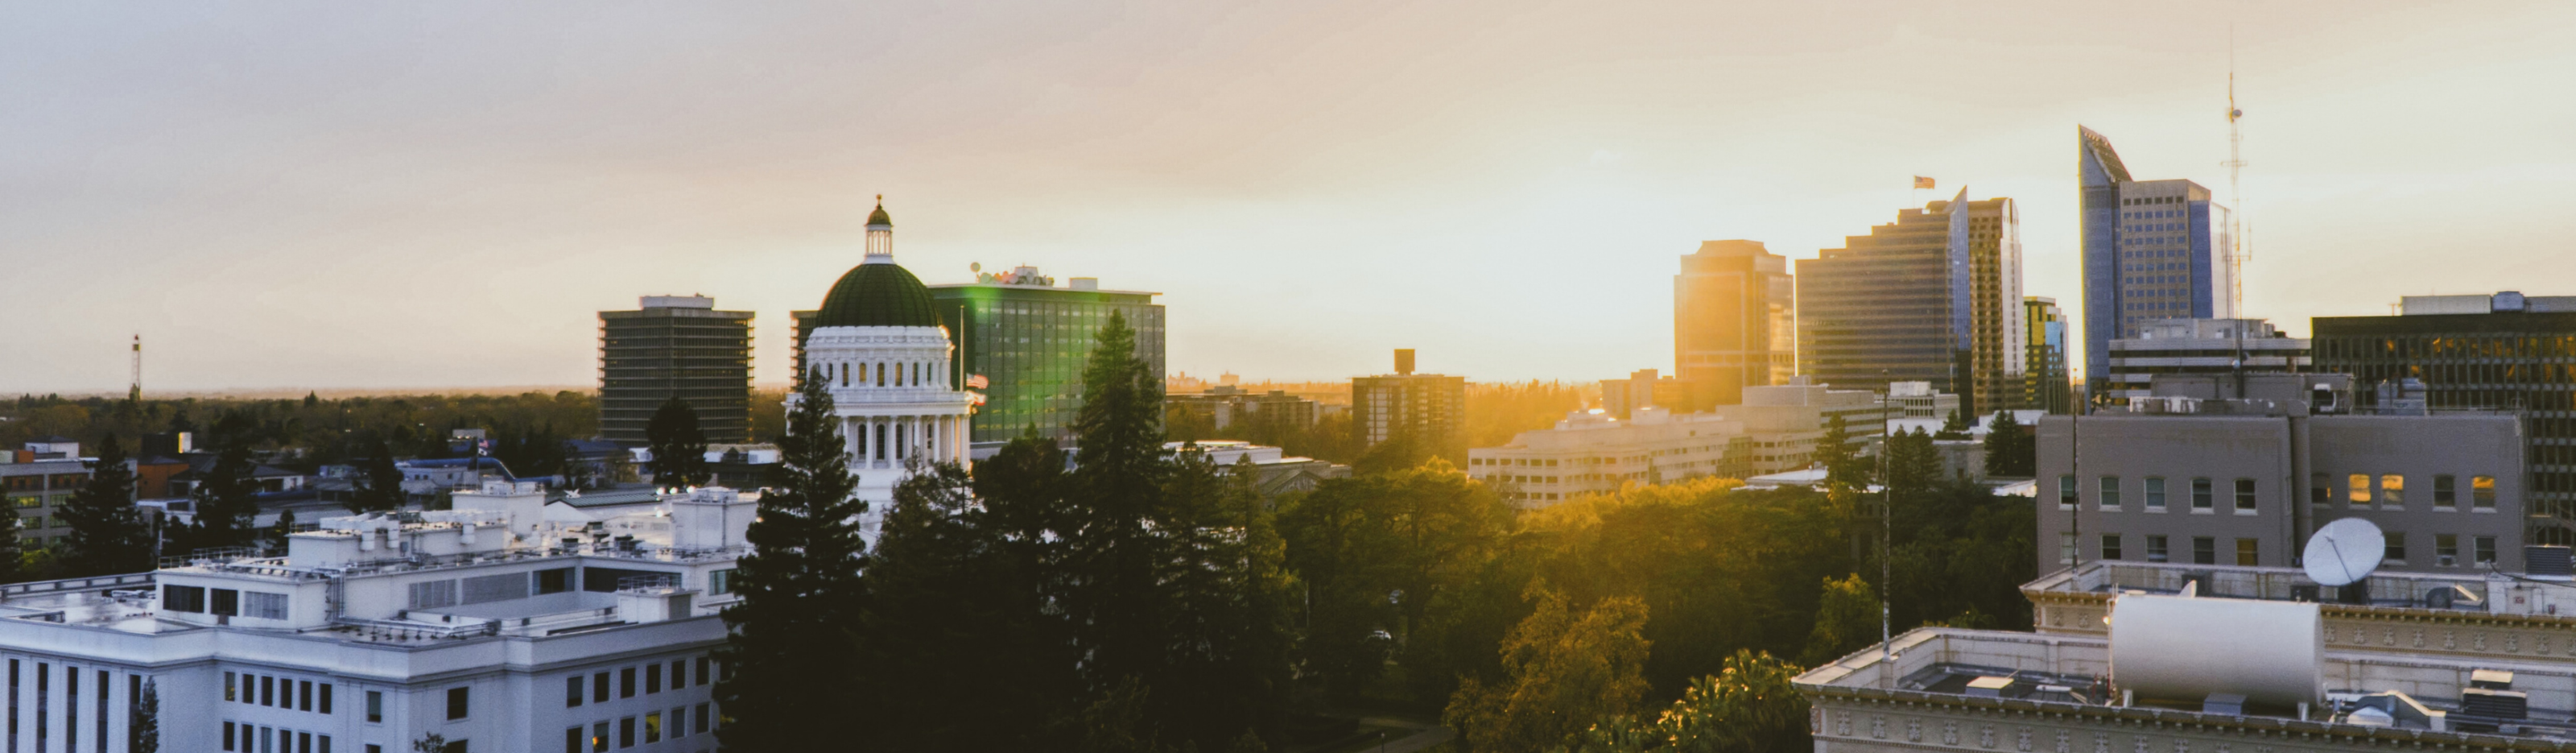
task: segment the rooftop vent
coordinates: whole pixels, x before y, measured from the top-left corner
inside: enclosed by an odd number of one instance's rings
[[[2006,697],[2013,688],[2014,679],[2006,676],[1982,676],[1966,684],[1966,695],[1977,697]]]

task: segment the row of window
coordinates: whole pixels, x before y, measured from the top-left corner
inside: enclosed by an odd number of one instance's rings
[[[162,609],[169,611],[196,613],[210,613],[220,616],[244,616],[257,618],[283,620],[288,618],[288,594],[176,585],[164,585],[163,590]]]
[[[2378,507],[2386,509],[2401,509],[2406,505],[2405,476],[2398,474],[2384,474],[2377,476],[2376,494],[2373,493],[2373,475],[2355,473],[2347,476],[2347,499],[2351,507],[2366,507],[2376,503]],[[2457,508],[2459,486],[2456,475],[2438,474],[2432,477],[2432,504],[2436,510],[2453,510]],[[2494,511],[2496,503],[2495,478],[2491,476],[2472,476],[2469,484],[2472,510]],[[2321,506],[2328,504],[2329,492],[2326,473],[2312,476],[2311,503]]]
[[[72,753],[81,750],[82,670],[75,666],[61,666],[63,752]],[[34,662],[33,703],[33,730],[37,751],[49,751],[52,718],[49,713],[54,701],[54,674],[48,662]],[[109,746],[109,727],[113,671],[97,668],[94,672],[93,739],[95,753],[107,753]],[[21,659],[9,659],[8,664],[8,706],[7,737],[10,750],[16,750],[21,716]],[[136,699],[143,694],[143,675],[127,674],[128,686],[123,713],[136,714]]]
[[[660,742],[666,738],[676,740],[695,734],[706,734],[712,731],[714,719],[710,703],[700,703],[692,707],[673,707],[666,712],[658,710],[638,716],[627,716],[614,721],[614,748],[619,749]],[[565,753],[600,753],[611,750],[612,722],[600,721],[585,728],[579,725],[565,729]]]
[[[2434,565],[2441,567],[2459,566],[2461,536],[2457,534],[2434,534]],[[2498,557],[2498,542],[2495,536],[2471,535],[2471,565],[2493,565]],[[2404,566],[2408,559],[2407,533],[2402,531],[2385,532],[2384,563]],[[2149,534],[2143,536],[2145,562],[2172,562],[2168,535]],[[2218,564],[2218,543],[2215,537],[2192,537],[2191,564]],[[2252,538],[2236,538],[2234,542],[2234,565],[2254,566],[2259,564],[2259,540]],[[2123,534],[2112,533],[2100,535],[2099,559],[2113,561],[2125,559],[2124,538]],[[2060,539],[2060,564],[2071,564],[2076,554],[2076,534],[2061,532]]]
[[[333,713],[333,684],[280,677],[223,672],[223,700],[325,714]]]
[[[590,682],[585,683],[583,674],[566,676],[566,707],[579,707],[586,702],[595,704],[611,701],[611,672],[602,671],[590,676]],[[647,695],[662,692],[664,682],[664,665],[658,662],[641,666],[642,692]],[[639,667],[626,667],[617,671],[616,699],[631,698],[638,694]],[[669,688],[673,690],[689,687],[689,659],[675,659],[668,663]],[[698,685],[712,684],[711,660],[701,655],[694,660]],[[589,692],[586,700],[584,690],[587,685]]]
[[[2259,511],[2255,479],[2240,478],[2231,480],[2233,510],[2238,514],[2254,514]],[[2215,512],[2215,480],[2205,477],[2197,477],[2188,480],[2188,491],[2191,507],[2196,512]],[[2144,510],[2159,513],[2167,509],[2168,483],[2165,477],[2156,476],[2143,478],[2141,486]],[[2118,476],[2102,476],[2097,479],[2098,508],[2104,511],[2119,511],[2123,505],[2123,479]],[[2060,510],[2072,510],[2079,502],[2079,488],[2075,475],[2061,475],[2058,480]]]
[[[222,724],[221,750],[242,753],[332,753],[332,738],[327,734],[274,728],[224,720]],[[380,746],[370,745],[367,753],[380,753]]]

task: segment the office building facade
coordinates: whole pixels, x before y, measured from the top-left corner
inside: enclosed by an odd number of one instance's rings
[[[975,283],[930,286],[940,321],[956,335],[961,369],[953,386],[965,390],[968,377],[981,374],[990,384],[979,391],[985,399],[974,418],[970,441],[983,446],[997,446],[1034,427],[1040,435],[1070,443],[1084,393],[1083,372],[1100,330],[1114,310],[1136,333],[1136,355],[1158,375],[1166,372],[1166,309],[1152,301],[1157,292],[1102,290],[1095,278],[1072,278],[1062,287],[1033,267],[1022,266],[1006,273],[981,273]]]
[[[1431,454],[1464,468],[1468,460],[1468,443],[1465,428],[1465,379],[1461,376],[1414,373],[1414,350],[1396,350],[1396,371],[1392,374],[1353,378],[1351,389],[1352,431],[1364,450],[1398,437],[1420,444]]]
[[[2024,311],[2027,352],[2024,376],[2027,386],[2024,407],[2043,410],[2051,414],[2067,414],[2073,409],[2072,385],[2070,371],[2069,328],[2063,309],[2050,297],[2025,296]]]
[[[711,442],[750,442],[751,349],[753,312],[714,310],[714,299],[702,296],[644,296],[638,310],[598,312],[601,324],[600,399],[600,429],[602,438],[628,445],[642,445],[651,416],[668,400],[677,397],[696,409],[701,430]]]
[[[2110,405],[2125,405],[2130,398],[2149,396],[2153,377],[2163,374],[2195,374],[2229,376],[2238,374],[2297,373],[2314,371],[2308,339],[2287,337],[2264,319],[2169,319],[2146,322],[2136,337],[2117,339],[2110,342],[2109,371],[2096,380],[2100,402]]]
[[[2529,508],[2537,544],[2576,544],[2576,365],[2576,297],[2529,297],[2506,291],[2493,295],[2406,297],[2399,316],[2321,317],[2312,320],[2312,347],[2317,370],[2352,374],[2365,387],[2411,379],[2420,381],[2426,406],[2433,409],[2486,409],[2516,411],[2525,417],[2528,425],[2526,456],[2531,475]],[[2374,390],[2364,389],[2359,398],[2366,406],[2378,407]]]
[[[2515,414],[2487,411],[2444,411],[2397,415],[2352,412],[2351,379],[2339,374],[2249,375],[2241,393],[2233,376],[2173,375],[2157,377],[2153,395],[2133,398],[2128,410],[2045,418],[2039,428],[2041,572],[2096,560],[2291,567],[2311,532],[2334,519],[2368,519],[2386,533],[2386,571],[2474,573],[2488,567],[2518,570],[2528,538],[2522,422]]]
[[[1586,411],[1571,412],[1552,428],[1518,433],[1505,447],[1469,449],[1468,475],[1498,489],[1505,499],[1523,508],[1546,507],[1590,493],[1612,492],[1624,484],[1657,484],[1703,477],[1742,478],[1760,473],[1752,462],[1753,446],[1742,424],[1711,413],[1676,414],[1646,406],[1624,420]]]
[[[2010,198],[1968,201],[1964,189],[1953,199],[1901,211],[1895,223],[1875,226],[1869,235],[1847,237],[1845,248],[1822,250],[1818,259],[1799,261],[1796,279],[1799,372],[1840,388],[1880,389],[1890,382],[1923,381],[1961,397],[1972,413],[2020,407],[2027,388],[2023,379],[2026,357],[2017,210]]]
[[[2106,137],[2079,125],[2079,170],[2085,325],[2085,373],[2089,388],[2097,394],[2108,388],[2099,376],[2108,373],[2111,340],[2138,337],[2152,321],[2177,318],[2228,319],[2237,317],[2234,302],[2238,274],[2229,208],[2212,201],[2210,190],[2187,180],[2135,181]]]
[[[1254,393],[1233,385],[1219,385],[1197,393],[1166,394],[1165,399],[1167,409],[1185,411],[1208,420],[1212,428],[1222,431],[1243,431],[1247,429],[1237,424],[1259,425],[1267,429],[1301,430],[1314,425],[1320,417],[1320,404],[1314,400],[1298,397],[1281,390]]]
[[[1745,387],[1784,384],[1795,371],[1795,290],[1786,259],[1767,251],[1760,242],[1745,240],[1706,241],[1694,254],[1681,257],[1681,272],[1674,277],[1675,373],[1680,380],[1693,386],[1692,404],[1665,404],[1686,413],[1711,405],[1739,403]]]
[[[65,540],[70,532],[66,522],[57,514],[75,493],[89,482],[93,471],[80,455],[80,445],[68,437],[42,437],[24,444],[22,450],[0,450],[0,499],[13,507],[18,517],[17,536],[21,545],[30,548],[45,546]]]

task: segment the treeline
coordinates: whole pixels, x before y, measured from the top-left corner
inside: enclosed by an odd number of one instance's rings
[[[1343,464],[1359,464],[1370,449],[1356,433],[1347,411],[1329,411],[1313,424],[1301,426],[1275,415],[1256,413],[1233,421],[1221,430],[1215,426],[1212,418],[1174,407],[1164,415],[1169,441],[1238,440],[1279,447],[1289,455],[1310,457]],[[1466,388],[1466,418],[1464,426],[1470,447],[1504,446],[1519,432],[1551,427],[1569,411],[1582,409],[1597,401],[1597,387],[1576,383],[1530,381],[1513,383],[1469,383]]]
[[[1377,468],[1268,505],[1251,492],[1249,471],[1215,467],[1197,455],[1164,456],[1159,383],[1119,344],[1132,334],[1114,319],[1089,367],[1074,471],[1049,441],[1022,439],[972,470],[927,466],[900,487],[874,550],[860,544],[838,443],[819,412],[797,416],[783,442],[789,482],[763,499],[728,654],[738,670],[718,691],[733,722],[721,732],[729,749],[781,750],[844,747],[851,728],[888,750],[1279,751],[1315,715],[1372,710],[1436,714],[1461,732],[1465,751],[1597,751],[1804,750],[1805,712],[1787,679],[1878,640],[1879,507],[1854,491],[1744,491],[1722,479],[1628,489],[1525,512],[1441,461]],[[1942,479],[1910,440],[1892,496],[1894,630],[1930,623],[2026,628],[2029,615],[2015,587],[2031,578],[2031,503]],[[828,394],[805,393],[800,411],[828,411]],[[1550,405],[1545,389],[1527,389],[1520,405]]]
[[[23,396],[0,405],[0,448],[14,449],[32,438],[61,434],[95,447],[111,434],[132,451],[143,433],[193,431],[197,445],[211,447],[242,446],[263,454],[270,463],[305,468],[366,457],[373,443],[382,442],[402,457],[449,457],[449,432],[459,428],[484,428],[497,443],[551,446],[562,440],[588,438],[598,434],[598,400],[594,393],[563,391],[509,395],[426,395],[282,399],[234,399],[190,398],[178,400]],[[514,462],[513,471],[539,476],[552,470],[524,470]]]

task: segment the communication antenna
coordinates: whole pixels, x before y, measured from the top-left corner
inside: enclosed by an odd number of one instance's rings
[[[2367,577],[2382,563],[2386,544],[2384,536],[2378,527],[2364,518],[2342,518],[2327,524],[2312,535],[2303,551],[2302,565],[2307,575],[2322,586],[2339,587],[2358,582]]]
[[[142,353],[139,332],[133,336],[131,349],[132,353],[132,362],[131,367],[132,373],[128,400],[139,401],[142,364]]]
[[[2246,163],[2241,156],[2241,119],[2243,112],[2237,105],[2234,93],[2234,38],[2232,24],[2229,31],[2229,59],[2227,119],[2230,127],[2230,159],[2222,164],[2230,170],[2230,237],[2233,248],[2229,250],[2231,261],[2231,312],[2235,318],[2245,318],[2242,308],[2242,284],[2245,264],[2251,260],[2250,245],[2242,219],[2245,209],[2242,199],[2240,173]]]

